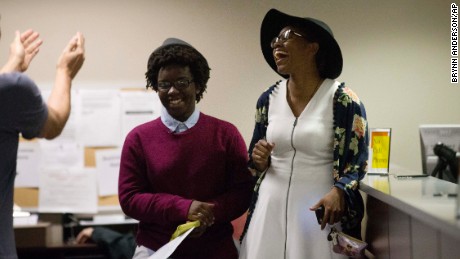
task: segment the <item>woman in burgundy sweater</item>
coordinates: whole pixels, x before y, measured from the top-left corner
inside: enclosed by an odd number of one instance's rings
[[[248,157],[245,143],[236,127],[229,123],[201,113],[194,105],[203,97],[210,70],[206,60],[198,51],[189,44],[178,39],[169,38],[160,47],[153,51],[148,61],[148,71],[146,72],[147,88],[152,87],[158,94],[163,106],[160,118],[138,126],[129,133],[124,143],[121,160],[119,180],[119,198],[122,209],[129,216],[140,221],[136,239],[137,246],[134,258],[146,258],[168,242],[177,226],[189,221],[199,220],[201,224],[177,249],[170,257],[175,259],[186,258],[238,258],[238,253],[232,237],[233,228],[230,222],[237,218],[247,210],[250,200],[253,186],[252,177],[247,167]]]

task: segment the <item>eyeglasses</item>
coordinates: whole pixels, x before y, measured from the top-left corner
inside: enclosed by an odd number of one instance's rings
[[[173,86],[178,90],[183,90],[189,86],[193,81],[194,80],[183,79],[181,79],[174,82],[165,81],[159,82],[157,83],[157,87],[159,91],[165,92],[169,91],[172,86]]]
[[[273,38],[271,42],[271,48],[274,48],[276,43],[282,43],[292,38],[293,35],[296,35],[300,37],[305,37],[300,34],[296,32],[291,29],[289,29],[285,31],[280,35],[278,36]]]

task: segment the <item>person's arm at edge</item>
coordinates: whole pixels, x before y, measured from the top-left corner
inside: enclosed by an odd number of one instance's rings
[[[82,34],[78,32],[70,41],[62,53],[58,61],[56,73],[55,83],[47,103],[48,109],[48,117],[41,131],[40,136],[47,139],[52,139],[58,136],[62,131],[70,114],[70,100],[71,84],[73,79],[83,64],[85,58],[84,55],[84,38]]]

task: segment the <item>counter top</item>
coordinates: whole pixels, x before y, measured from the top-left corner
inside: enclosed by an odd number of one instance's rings
[[[387,175],[368,175],[362,180],[360,189],[369,195],[386,203],[431,226],[460,240],[460,221],[457,217],[457,184],[455,184],[429,176],[425,177],[414,177],[398,178],[392,173]]]

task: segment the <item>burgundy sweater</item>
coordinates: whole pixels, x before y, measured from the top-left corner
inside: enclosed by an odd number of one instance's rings
[[[214,203],[215,222],[200,238],[188,238],[182,243],[171,257],[175,258],[237,258],[237,252],[233,242],[231,221],[237,218],[247,210],[250,200],[253,186],[251,175],[247,167],[248,156],[245,143],[236,127],[229,123],[201,113],[197,124],[189,130],[177,134],[173,133],[161,122],[160,118],[141,125],[132,130],[126,138],[122,152],[119,179],[119,200],[125,214],[140,221],[136,239],[137,244],[156,250],[169,241],[177,226],[186,222],[189,208],[193,200]]]

